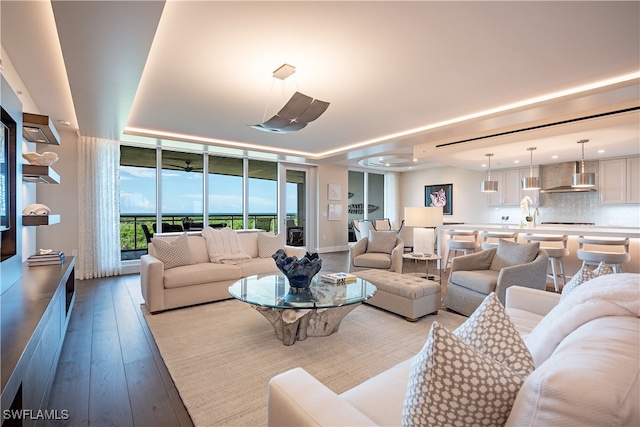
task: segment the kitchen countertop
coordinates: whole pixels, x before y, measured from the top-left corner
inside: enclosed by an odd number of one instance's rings
[[[623,238],[627,237],[632,238],[640,238],[640,228],[634,227],[601,226],[583,225],[573,225],[539,224],[534,228],[521,228],[516,224],[487,223],[483,224],[466,223],[468,224],[444,225],[437,228],[444,229],[476,230],[480,231],[485,230],[524,233],[549,234],[564,234],[572,236],[592,236],[615,237]]]

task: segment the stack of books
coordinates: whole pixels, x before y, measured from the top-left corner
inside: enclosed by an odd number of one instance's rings
[[[34,266],[64,264],[65,257],[64,253],[59,251],[50,251],[50,252],[34,254],[27,259],[27,262],[30,267]]]
[[[333,273],[321,275],[322,280],[334,283],[344,283],[356,281],[357,277],[355,275],[347,273],[342,272],[340,273]]]

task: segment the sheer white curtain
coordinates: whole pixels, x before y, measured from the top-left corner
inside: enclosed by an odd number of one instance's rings
[[[78,279],[86,279],[112,276],[121,274],[120,245],[120,233],[119,214],[120,209],[119,172],[120,150],[118,141],[87,137],[80,137],[78,143],[78,178],[79,238],[78,257],[76,261],[76,274]]]

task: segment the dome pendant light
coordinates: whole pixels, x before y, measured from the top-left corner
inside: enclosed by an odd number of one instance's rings
[[[485,156],[487,156],[489,160],[488,167],[488,178],[486,181],[482,181],[481,184],[481,192],[497,192],[498,188],[498,182],[496,181],[492,181],[491,178],[491,167],[490,160],[493,155],[492,153],[485,154]]]
[[[590,140],[586,139],[577,141],[582,147],[581,168],[580,172],[572,174],[572,182],[571,187],[578,188],[587,188],[595,186],[595,173],[591,172],[585,174],[584,159],[584,144]]]
[[[527,149],[531,153],[530,168],[530,176],[522,179],[522,190],[538,190],[541,188],[539,184],[539,177],[533,177],[533,164],[532,159],[533,151],[536,150],[536,147],[531,147]]]

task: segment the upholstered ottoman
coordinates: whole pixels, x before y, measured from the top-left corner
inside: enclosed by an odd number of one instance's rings
[[[389,271],[376,269],[353,272],[358,276],[370,282],[377,287],[377,293],[365,302],[369,304],[403,316],[410,321],[415,321],[420,317],[430,314],[437,314],[441,304],[441,288],[438,283],[411,275],[405,275]]]

